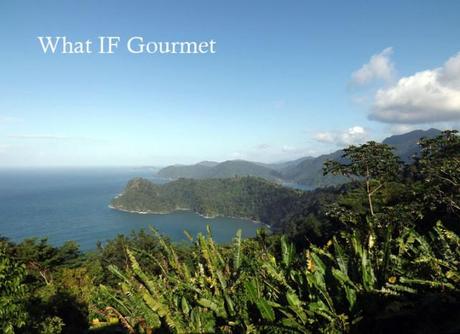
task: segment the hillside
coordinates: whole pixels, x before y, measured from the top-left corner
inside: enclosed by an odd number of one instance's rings
[[[268,164],[264,164],[265,166],[273,169],[277,171],[280,171],[284,169],[298,165],[303,162],[309,160],[314,160],[315,158],[316,157],[306,156],[308,157],[304,157],[294,160],[281,162]]]
[[[422,130],[415,130],[404,134],[391,136],[382,141],[383,143],[391,146],[395,148],[395,152],[403,161],[407,163],[411,162],[413,156],[418,154],[420,151],[419,147],[417,144],[422,137],[429,138],[433,138],[439,135],[442,131],[432,128],[426,131]]]
[[[173,179],[182,178],[204,179],[211,178],[227,178],[237,176],[254,176],[274,181],[279,181],[287,183],[296,183],[312,189],[322,187],[342,184],[348,180],[345,177],[329,175],[323,176],[323,165],[326,160],[340,160],[343,151],[339,150],[332,153],[323,155],[316,157],[304,157],[296,160],[279,163],[269,164],[265,164],[240,160],[225,161],[221,163],[211,162],[202,162],[194,165],[180,166],[170,166],[162,169],[156,174],[160,176]],[[423,137],[432,138],[438,135],[440,131],[436,129],[431,129],[427,130],[417,130],[404,134],[391,136],[385,139],[383,143],[394,147],[397,155],[406,163],[410,163],[413,156],[419,152],[418,141]]]
[[[290,220],[294,216],[318,210],[312,207],[317,205],[319,191],[315,194],[296,190],[279,185],[260,178],[250,177],[236,177],[230,178],[197,180],[189,179],[181,179],[161,185],[155,184],[145,179],[137,178],[130,181],[124,190],[122,194],[113,199],[111,205],[115,209],[138,212],[155,213],[167,213],[179,210],[191,210],[202,215],[210,217],[216,216],[239,217],[263,222],[275,228],[280,229],[285,221]],[[333,189],[320,191],[326,193],[336,193]]]
[[[299,164],[286,167],[280,171],[284,179],[307,186],[313,188],[342,184],[348,180],[344,177],[331,175],[323,176],[323,166],[325,161],[330,160],[340,160],[342,155],[342,150],[330,154],[322,155],[316,158],[303,160]]]
[[[169,166],[162,169],[157,172],[157,175],[166,178],[170,178],[174,179],[179,178],[197,178],[195,179],[207,178],[212,167],[206,165],[200,164],[193,165],[181,165]]]
[[[236,176],[249,176],[260,177],[269,180],[281,179],[281,174],[275,170],[257,163],[241,160],[229,160],[221,163],[207,162],[202,162],[194,165],[182,166],[171,166],[161,169],[156,175],[167,178],[192,178],[196,179],[215,178],[230,178]]]

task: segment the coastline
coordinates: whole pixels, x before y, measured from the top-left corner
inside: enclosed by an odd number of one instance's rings
[[[259,224],[263,225],[267,229],[271,230],[271,226],[261,221],[255,220],[249,218],[232,216],[218,215],[208,216],[195,211],[189,208],[177,208],[173,210],[169,211],[142,211],[130,210],[116,207],[109,203],[108,207],[113,210],[130,213],[144,215],[164,215],[182,211],[188,211],[198,215],[206,219],[213,219],[221,217],[223,218],[238,219],[247,221],[251,222],[255,224]]]

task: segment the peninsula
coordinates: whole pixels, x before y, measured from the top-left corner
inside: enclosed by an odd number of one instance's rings
[[[284,187],[276,183],[255,177],[235,177],[231,178],[195,180],[182,178],[162,185],[155,184],[147,179],[135,178],[129,182],[123,192],[112,200],[111,207],[115,209],[132,212],[142,213],[163,214],[181,210],[190,210],[206,217],[222,216],[243,218],[264,223],[275,229],[281,229],[285,222],[292,219],[293,215],[301,214],[312,211],[309,205],[313,202],[308,198],[313,197],[311,193]],[[324,192],[328,190],[317,190]]]

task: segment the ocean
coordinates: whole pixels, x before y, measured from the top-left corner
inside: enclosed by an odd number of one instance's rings
[[[206,233],[206,225],[210,225],[215,240],[220,243],[230,242],[237,230],[242,228],[244,237],[252,237],[261,225],[246,220],[220,217],[210,219],[204,218],[192,212],[185,211],[162,215],[145,215],[116,211],[108,207],[112,198],[121,192],[128,181],[134,177],[145,177],[157,183],[163,183],[167,180],[155,177],[152,168],[139,168],[122,167],[118,168],[34,168],[0,169],[0,235],[16,242],[33,237],[42,238],[46,236],[51,244],[58,246],[68,240],[74,240],[79,244],[82,251],[94,250],[98,241],[104,242],[113,238],[120,234],[128,234],[132,231],[154,227],[162,234],[174,241],[188,240],[182,231],[186,230],[195,236],[198,232]]]

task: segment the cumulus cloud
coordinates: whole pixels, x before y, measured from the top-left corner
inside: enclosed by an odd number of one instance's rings
[[[396,71],[393,63],[391,60],[391,56],[393,52],[392,46],[385,49],[381,52],[372,56],[368,63],[364,64],[361,68],[354,72],[352,74],[351,82],[356,85],[364,85],[369,83],[375,80],[382,80],[388,82],[392,81],[396,76]]]
[[[359,126],[355,126],[343,131],[338,131],[322,132],[316,133],[313,137],[316,141],[324,143],[333,144],[340,146],[344,146],[360,144],[366,141],[368,137],[368,133],[363,127]]]
[[[380,89],[376,92],[373,107],[369,118],[380,122],[400,124],[419,124],[460,120],[460,53],[451,58],[441,67],[416,73],[413,75],[401,78],[396,84],[388,88]]]

